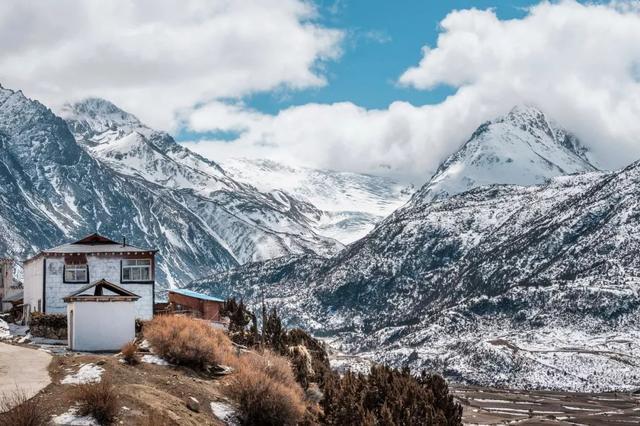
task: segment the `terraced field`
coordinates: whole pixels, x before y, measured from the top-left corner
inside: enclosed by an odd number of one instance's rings
[[[463,420],[465,424],[474,425],[517,424],[527,425],[540,424],[573,425],[640,425],[640,394],[614,393],[576,393],[545,391],[518,391],[469,387],[456,387],[452,390],[464,407]]]

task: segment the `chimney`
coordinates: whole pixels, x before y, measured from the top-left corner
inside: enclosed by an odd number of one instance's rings
[[[123,236],[123,240],[122,245],[124,248],[126,245],[126,237]]]

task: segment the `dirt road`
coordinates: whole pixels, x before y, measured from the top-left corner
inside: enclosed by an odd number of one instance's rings
[[[40,350],[0,343],[0,395],[12,393],[18,389],[25,392],[28,397],[32,397],[51,382],[48,370],[48,366],[52,358],[50,354]]]

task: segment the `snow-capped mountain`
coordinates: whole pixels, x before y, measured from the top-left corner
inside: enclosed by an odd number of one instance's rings
[[[98,230],[115,238],[125,235],[132,244],[144,247],[154,247],[160,249],[159,266],[157,276],[159,283],[166,285],[185,281],[216,269],[237,265],[237,261],[218,236],[211,232],[209,225],[184,207],[181,199],[173,191],[137,178],[119,174],[95,160],[77,143],[67,127],[67,123],[39,102],[28,99],[21,92],[0,88],[0,230],[0,252],[5,256],[25,258],[42,248],[51,247]],[[195,265],[206,265],[206,270],[196,271]]]
[[[49,247],[97,231],[115,238],[125,237],[134,245],[153,247],[160,250],[158,280],[160,286],[177,286],[214,271],[247,262],[290,254],[315,253],[326,255],[343,248],[337,241],[316,234],[308,223],[311,217],[322,214],[313,206],[282,193],[280,197],[262,193],[252,186],[234,181],[217,165],[176,144],[168,134],[147,128],[133,116],[102,100],[88,100],[64,111],[67,122],[38,102],[26,98],[21,92],[2,88],[0,92],[0,224],[0,253],[6,256],[25,258],[39,249]],[[69,129],[73,130],[80,142],[76,141]]]
[[[313,216],[312,223],[317,233],[336,239],[344,244],[348,244],[362,237],[372,230],[375,224],[407,202],[413,189],[410,185],[403,185],[389,178],[353,173],[290,166],[270,160],[240,159],[227,159],[220,164],[236,180],[254,185],[263,192],[284,192],[296,198],[310,203],[319,209],[322,213],[319,218]]]
[[[243,295],[244,299],[257,301],[262,293],[290,320],[334,341],[345,352],[398,365],[437,369],[454,381],[484,385],[578,390],[637,389],[640,370],[640,321],[640,216],[640,161],[618,172],[591,172],[553,177],[538,185],[491,185],[448,196],[431,196],[427,185],[408,203],[379,224],[372,232],[329,259],[308,255],[250,264],[192,283],[191,288],[213,293]],[[571,140],[571,156],[565,150],[549,146],[556,154],[544,158],[560,173],[579,171],[568,167],[573,164],[593,171],[593,163],[574,138],[555,138],[556,143],[566,147],[567,140]],[[532,159],[528,154],[512,158],[524,171]],[[535,136],[541,128],[529,126],[527,130]],[[485,140],[487,146],[500,146],[498,142]],[[482,158],[493,158],[486,150]],[[504,158],[503,150],[493,157]]]
[[[176,190],[182,205],[205,222],[239,263],[266,259],[296,253],[314,252],[323,255],[331,254],[343,247],[337,241],[316,234],[310,225],[322,213],[312,205],[284,194],[264,193],[249,184],[238,182],[228,175],[219,165],[196,154],[176,143],[169,134],[148,128],[134,116],[121,110],[108,101],[94,98],[63,107],[61,112],[78,142],[96,159],[121,174],[133,176],[169,189]]]
[[[457,194],[479,186],[494,184],[506,184],[529,185],[542,183],[555,176],[598,170],[597,165],[590,153],[573,134],[554,124],[542,111],[530,106],[517,106],[504,116],[481,125],[459,151],[442,163],[430,181],[416,196],[426,202],[434,198]]]

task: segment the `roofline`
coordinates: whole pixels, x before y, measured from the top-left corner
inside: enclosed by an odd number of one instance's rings
[[[134,253],[144,253],[146,252],[156,254],[160,251],[157,249],[144,249],[133,246],[129,246],[139,250],[128,252],[124,251],[116,252],[104,251],[82,252],[69,252],[65,253],[59,252],[53,252],[45,250],[41,251],[37,253],[31,257],[21,261],[22,264],[25,264],[35,260],[42,256],[48,256],[55,257],[67,255],[81,254],[90,255],[88,254],[107,253],[117,254]]]
[[[179,294],[186,297],[189,297],[201,300],[209,301],[213,301],[223,303],[226,301],[224,299],[213,296],[211,296],[196,292],[191,291],[197,295],[187,294],[184,293],[180,291],[185,289],[167,289],[167,292],[172,293]],[[203,296],[199,297],[195,295]],[[216,300],[211,300],[214,299]]]
[[[76,296],[72,296],[64,297],[63,301],[67,303],[72,302],[87,302],[91,301],[98,302],[103,302],[126,301],[136,301],[140,299],[140,296],[131,296],[109,295],[98,296],[92,295],[80,295]]]
[[[120,286],[110,282],[103,278],[101,279],[85,285],[76,290],[72,293],[64,297],[63,300],[69,299],[73,299],[79,297],[85,298],[88,297],[112,297],[116,296],[121,297],[126,297],[140,299],[140,296]],[[109,288],[112,292],[119,293],[115,295],[93,295],[81,294],[90,289],[99,286],[103,286]]]

